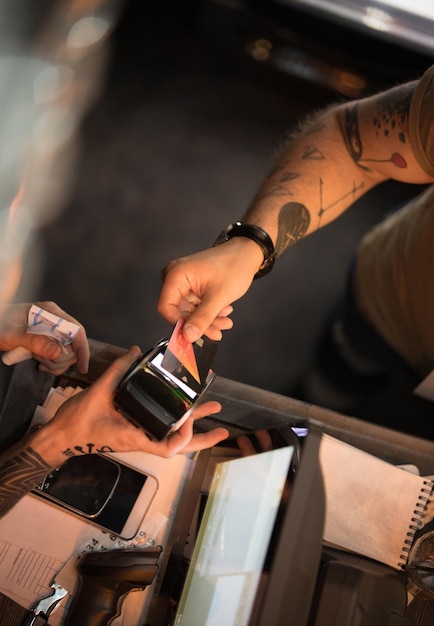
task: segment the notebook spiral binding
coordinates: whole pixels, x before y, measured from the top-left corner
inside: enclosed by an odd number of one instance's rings
[[[398,566],[402,569],[404,568],[408,561],[409,554],[413,544],[416,532],[424,525],[424,516],[427,505],[430,503],[434,492],[434,483],[430,481],[424,481],[425,487],[422,488],[413,512],[414,517],[411,518],[407,535],[408,539],[405,540],[401,551],[402,553],[399,558]]]

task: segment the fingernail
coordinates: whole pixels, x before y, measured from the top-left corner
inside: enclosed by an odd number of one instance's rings
[[[183,333],[186,337],[191,343],[195,342],[201,336],[199,331],[198,328],[193,325],[189,324],[183,326]]]

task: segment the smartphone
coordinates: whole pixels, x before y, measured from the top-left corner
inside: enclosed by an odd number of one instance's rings
[[[49,473],[33,491],[32,493],[45,499],[97,525],[106,531],[114,533],[125,539],[130,539],[135,536],[158,488],[158,482],[155,477],[104,455],[94,454],[74,456],[67,460],[63,465]]]

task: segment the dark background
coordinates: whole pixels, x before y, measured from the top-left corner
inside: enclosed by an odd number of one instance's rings
[[[273,162],[274,154],[287,133],[307,113],[342,99],[364,95],[420,75],[432,62],[427,56],[318,18],[286,9],[272,3],[176,2],[151,3],[144,0],[127,1],[112,38],[110,58],[103,91],[83,121],[80,135],[81,145],[71,189],[60,216],[39,232],[39,248],[43,256],[43,268],[35,278],[32,299],[52,299],[84,324],[90,337],[124,347],[137,343],[145,350],[172,330],[156,313],[161,268],[172,259],[210,246],[223,227],[241,217]],[[214,365],[219,375],[284,394],[291,394],[311,357],[323,322],[343,286],[347,269],[360,236],[398,202],[416,191],[406,185],[386,184],[365,197],[339,220],[291,249],[268,277],[255,282],[249,293],[235,305],[233,330],[225,334]],[[254,42],[264,37],[273,42],[273,53],[267,61],[257,61],[251,56]],[[390,410],[376,404],[368,417],[381,421],[389,411],[392,421],[396,416],[393,400]],[[359,79],[349,88],[345,82],[334,79],[350,71]]]

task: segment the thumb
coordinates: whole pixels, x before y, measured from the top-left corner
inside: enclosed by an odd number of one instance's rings
[[[103,388],[108,392],[113,394],[116,391],[117,387],[127,372],[138,358],[142,356],[142,352],[138,346],[132,346],[125,354],[113,361],[107,369],[93,385]]]
[[[185,317],[185,320],[182,328],[182,332],[186,340],[192,343],[196,341],[207,331],[224,307],[228,305],[229,302],[214,298],[210,297],[204,298],[192,313]]]
[[[34,355],[51,360],[57,358],[61,351],[60,345],[52,339],[41,335],[36,335],[24,333],[22,334],[15,334],[12,333],[2,336],[0,344],[0,350],[11,350],[19,347],[23,347],[30,351]]]

